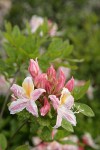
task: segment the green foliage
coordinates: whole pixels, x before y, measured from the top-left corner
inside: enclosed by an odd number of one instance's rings
[[[73,132],[74,131],[72,126],[71,123],[70,124],[67,120],[63,119],[62,122],[61,126],[65,129],[70,132]]]
[[[5,150],[7,146],[7,140],[4,134],[1,133],[0,136],[0,149]]]
[[[75,106],[77,109],[81,111],[81,113],[87,116],[92,117],[94,116],[94,112],[92,110],[88,105],[80,103],[76,103],[75,101]]]
[[[68,136],[70,133],[71,132],[68,132],[65,128],[65,131],[63,127],[63,130],[59,129],[55,135],[54,138],[54,140],[58,140]]]
[[[84,96],[84,95],[87,91],[89,87],[90,83],[90,81],[87,81],[84,85],[79,87],[75,87],[72,93],[76,101],[77,100],[78,100]]]
[[[29,146],[27,145],[21,145],[23,146],[19,146],[14,150],[29,150]]]
[[[43,141],[47,141],[48,142],[52,140],[52,134],[51,136],[52,131],[53,130],[47,127],[43,127],[40,131],[39,133],[38,131],[38,135]]]
[[[52,38],[48,39],[47,36],[48,33],[46,29],[45,34],[43,30],[42,29],[42,28],[46,28],[47,25],[46,20],[43,25],[39,28],[36,33],[32,34],[28,29],[27,24],[24,31],[21,31],[19,27],[17,25],[13,27],[12,26],[10,23],[6,23],[5,26],[6,31],[3,32],[3,35],[6,40],[3,43],[3,47],[5,52],[6,58],[7,59],[4,59],[0,60],[1,65],[0,66],[1,73],[7,75],[7,77],[12,77],[16,72],[17,71],[22,74],[25,74],[25,70],[27,70],[29,59],[31,58],[35,59],[37,57],[39,61],[39,63],[42,69],[45,70],[49,66],[51,62],[55,61],[60,58],[60,61],[56,63],[56,67],[60,66],[61,61],[65,60],[66,63],[67,59],[67,56],[68,58],[71,53],[73,48],[72,44],[71,46],[68,41],[64,41],[60,38]],[[41,38],[39,30],[40,31],[42,30],[44,34]],[[41,48],[43,52],[42,54],[41,52]],[[1,66],[4,64],[4,67]],[[24,72],[21,71],[24,70]]]

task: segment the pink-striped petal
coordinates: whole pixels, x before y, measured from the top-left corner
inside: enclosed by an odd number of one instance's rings
[[[40,97],[42,93],[46,92],[45,89],[38,88],[40,89],[35,89],[31,94],[31,99],[33,99],[35,101]]]
[[[70,97],[69,95],[64,105],[69,109],[71,109],[74,104],[74,98],[71,94]]]
[[[69,91],[72,91],[74,88],[74,78],[72,77],[67,83],[65,86]]]
[[[12,92],[13,92],[15,97],[20,98],[21,98],[25,97],[25,93],[24,89],[20,86],[16,84],[13,84],[11,88],[10,88]]]
[[[47,98],[45,96],[44,101],[44,106],[40,109],[41,115],[42,116],[44,116],[49,112],[50,108],[50,103],[49,103]]]
[[[60,114],[61,114],[63,118],[70,122],[73,126],[76,126],[76,118],[74,114],[71,110],[67,109],[63,106],[61,107],[60,107],[58,111],[59,113]]]
[[[62,117],[59,113],[57,116],[56,125],[52,128],[57,128],[61,126],[62,118]]]
[[[26,110],[34,116],[38,117],[38,110],[37,106],[33,100],[29,100],[26,107]]]
[[[74,104],[74,98],[71,94],[67,88],[63,88],[60,99],[60,105],[63,105],[67,107],[65,108],[71,109]]]
[[[27,103],[27,99],[18,99],[17,101],[13,101],[8,108],[9,108],[10,114],[14,114],[20,112],[21,111],[26,107]]]
[[[52,102],[52,104],[55,110],[57,109],[60,103],[59,99],[54,95],[49,95],[49,97]]]

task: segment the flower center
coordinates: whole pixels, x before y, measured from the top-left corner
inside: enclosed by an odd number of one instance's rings
[[[66,101],[68,97],[70,94],[68,92],[66,95],[66,93],[62,95],[61,98],[61,103],[59,104],[63,105]]]

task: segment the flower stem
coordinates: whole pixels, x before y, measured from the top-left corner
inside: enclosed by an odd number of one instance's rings
[[[3,104],[2,109],[0,115],[0,119],[2,119],[3,114],[8,100],[10,93],[10,89],[13,84],[14,84],[17,74],[18,76],[19,70],[18,68],[16,72],[15,72],[13,80],[10,85],[7,92],[4,103]]]

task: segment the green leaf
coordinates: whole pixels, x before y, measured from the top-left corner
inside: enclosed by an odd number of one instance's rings
[[[58,140],[68,136],[69,134],[69,132],[63,129],[64,130],[58,130],[54,137],[55,140]]]
[[[8,33],[11,33],[12,29],[12,26],[10,22],[5,22],[5,28]]]
[[[87,116],[92,117],[94,116],[94,112],[92,110],[88,105],[80,103],[76,103],[75,101],[75,107],[79,110],[84,110],[82,111],[81,112],[81,113]]]
[[[13,35],[17,37],[20,36],[20,30],[18,26],[16,26],[18,25],[14,26],[12,33]]]
[[[41,131],[40,133],[39,131],[39,137],[44,141],[51,141],[52,139],[51,134],[52,136],[51,132],[52,134],[52,129],[48,128],[49,127],[44,127]]]
[[[72,126],[71,123],[64,119],[62,121],[62,125],[61,126],[65,129],[70,132],[73,132],[74,131]]]
[[[77,100],[78,100],[83,97],[87,90],[88,90],[90,83],[90,81],[87,81],[84,85],[79,87],[75,87],[72,93],[72,94],[76,101]]]
[[[29,150],[29,146],[27,145],[22,145],[18,147],[14,150]]]
[[[1,150],[5,150],[7,146],[7,141],[5,136],[3,136],[5,135],[1,133],[0,136],[0,148]]]
[[[50,124],[50,119],[49,118],[39,117],[37,120],[41,126],[49,126]]]

